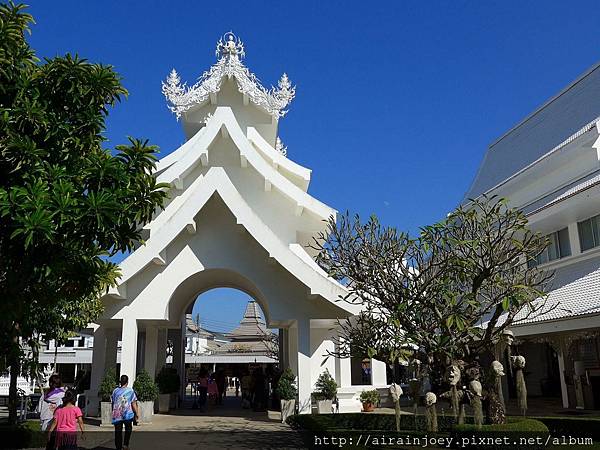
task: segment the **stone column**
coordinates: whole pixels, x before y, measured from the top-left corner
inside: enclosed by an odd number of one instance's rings
[[[559,375],[561,391],[562,404],[563,408],[568,409],[569,405],[568,391],[565,378],[565,360],[566,352],[563,338],[559,338],[555,349],[557,353]]]
[[[145,336],[144,355],[144,367],[147,372],[154,378],[158,371],[157,369],[158,353],[158,328],[154,325],[147,325],[146,330]]]
[[[93,336],[94,338],[93,345],[92,362],[90,384],[90,389],[86,393],[87,397],[86,414],[89,415],[97,415],[99,406],[98,391],[106,369],[106,335],[104,326],[100,325],[94,332]]]
[[[311,369],[310,334],[310,319],[303,318],[297,320],[297,354],[297,376],[298,398],[298,410],[300,414],[311,414],[311,396],[312,392]]]
[[[165,366],[166,360],[167,345],[168,335],[167,337],[168,330],[164,328],[160,328],[162,329],[158,329],[157,344],[157,362],[156,371],[158,372]]]
[[[106,359],[105,370],[112,369],[116,369],[117,359],[118,343],[119,331],[113,328],[106,330]]]
[[[137,320],[134,318],[124,318],[123,321],[122,331],[121,360],[121,369],[120,371],[121,375],[126,374],[129,378],[129,385],[132,386],[136,376],[137,350],[138,331]]]
[[[336,370],[336,381],[339,387],[351,387],[351,358],[335,358]],[[336,351],[339,351],[339,344],[336,344]]]
[[[373,386],[387,386],[387,368],[386,363],[375,359],[371,359],[371,382]]]

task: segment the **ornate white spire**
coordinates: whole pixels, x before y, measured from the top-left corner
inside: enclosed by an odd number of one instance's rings
[[[244,46],[241,40],[229,31],[218,40],[216,48],[217,63],[201,76],[197,83],[190,87],[182,84],[179,76],[174,68],[162,86],[162,91],[168,101],[170,110],[175,113],[178,119],[182,113],[207,100],[211,94],[219,91],[224,77],[235,78],[239,92],[247,96],[255,104],[277,118],[283,117],[287,112],[286,108],[295,96],[295,89],[284,72],[278,83],[278,88],[266,89],[260,82],[257,77],[247,69],[241,61],[245,56]]]
[[[287,145],[286,147],[278,136],[276,139],[275,149],[279,152],[284,156],[287,156]]]

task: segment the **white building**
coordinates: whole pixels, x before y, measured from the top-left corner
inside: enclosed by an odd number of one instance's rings
[[[598,338],[600,329],[600,65],[596,65],[490,145],[466,198],[475,198],[485,193],[508,198],[511,205],[520,208],[526,213],[532,228],[549,236],[553,243],[538,260],[540,266],[556,271],[547,305],[555,307],[550,312],[516,322],[512,329],[517,338],[518,350],[527,357],[527,382],[529,395],[557,396],[565,407],[591,408],[600,409],[600,343]]]
[[[352,380],[363,380],[353,375],[353,363],[348,359],[324,358],[328,350],[333,350],[337,319],[355,314],[358,308],[337,300],[345,293],[344,287],[326,275],[314,261],[308,243],[326,228],[325,220],[336,212],[307,193],[312,172],[288,159],[279,135],[278,125],[296,92],[284,73],[276,88],[266,89],[243,64],[244,49],[240,40],[228,32],[217,44],[218,61],[192,87],[183,86],[174,70],[162,87],[172,110],[182,122],[187,142],[158,162],[156,180],[171,185],[171,197],[165,206],[144,229],[146,242],[121,263],[122,276],[117,287],[103,297],[105,311],[94,334],[91,386],[88,397],[92,403],[105,370],[116,361],[117,341],[121,341],[121,372],[133,378],[141,367],[154,374],[160,368],[169,334],[174,340],[173,364],[183,370],[185,317],[197,295],[217,287],[230,287],[246,292],[261,306],[268,328],[280,328],[283,366],[290,366],[297,376],[300,413],[310,412],[311,393],[319,374],[327,368],[339,383],[340,410],[359,410],[358,393],[373,386],[386,387],[386,365],[377,361],[371,361],[371,376],[367,386],[354,386]]]

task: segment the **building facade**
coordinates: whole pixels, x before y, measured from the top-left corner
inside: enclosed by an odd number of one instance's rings
[[[600,409],[600,125],[600,65],[597,64],[490,145],[465,199],[476,198],[484,194],[507,198],[511,206],[519,208],[526,214],[532,229],[548,236],[551,244],[536,262],[540,267],[555,272],[544,310],[528,318],[524,313],[517,319],[510,330],[514,331],[516,350],[527,358],[526,379],[530,396],[556,397],[565,408]]]

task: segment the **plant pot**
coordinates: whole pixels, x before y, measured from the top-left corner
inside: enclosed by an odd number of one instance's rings
[[[295,399],[291,400],[282,400],[284,399],[280,400],[281,404],[281,419],[282,423],[285,423],[286,419],[291,416],[294,415],[295,411],[295,405],[296,401]]]
[[[370,412],[374,411],[375,407],[375,406],[373,403],[369,402],[363,402],[362,404],[363,408],[363,412]]]
[[[332,413],[332,400],[330,399],[326,399],[324,400],[318,400],[317,403],[317,408],[318,414],[328,414]]]
[[[167,393],[168,394],[160,394],[158,400],[158,412],[161,413],[168,413],[170,408],[171,394]]]
[[[138,401],[139,419],[139,423],[151,423],[154,410],[154,401]]]
[[[112,403],[110,402],[102,402],[100,403],[101,415],[101,426],[108,426],[112,425]]]

